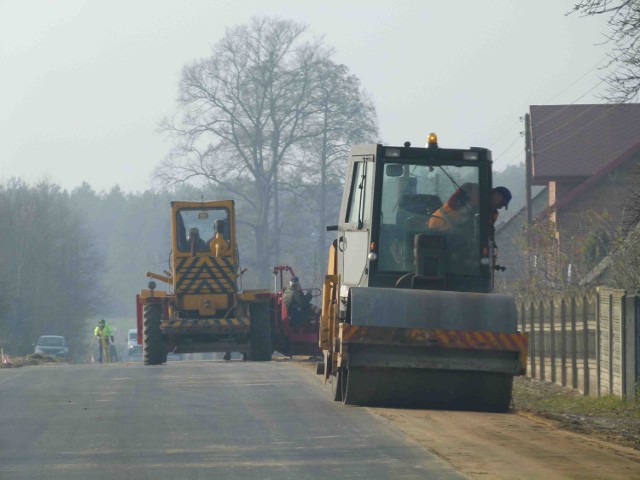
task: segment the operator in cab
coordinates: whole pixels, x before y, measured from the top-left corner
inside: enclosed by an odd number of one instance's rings
[[[490,218],[492,226],[497,220],[499,215],[498,210],[504,208],[508,211],[508,206],[511,199],[512,195],[509,189],[503,186],[499,186],[492,189],[490,196],[490,201],[491,216]]]
[[[215,220],[214,225],[213,224],[215,235],[207,242],[210,250],[216,257],[220,256],[224,256],[229,254],[229,245],[228,241],[224,237],[224,232],[225,224],[224,220]]]
[[[428,222],[428,226],[430,229],[448,233],[456,229],[460,226],[467,225],[478,212],[479,200],[479,189],[477,183],[465,183],[456,190],[442,207],[432,214]],[[499,186],[492,189],[489,200],[491,225],[495,224],[499,215],[498,210],[502,208],[508,209],[508,205],[512,197],[510,190],[503,186]]]
[[[479,187],[477,183],[468,182],[460,186],[439,209],[432,214],[428,221],[428,226],[430,229],[448,233],[460,226],[468,223],[478,211],[479,203]]]
[[[285,292],[283,298],[283,302],[287,309],[287,313],[292,325],[297,326],[303,324],[309,317],[311,309],[311,300],[312,296],[311,292],[304,293],[301,287],[297,275],[290,278],[290,286]]]
[[[207,246],[204,240],[200,236],[199,231],[197,227],[192,227],[189,231],[189,235],[187,239],[187,242],[190,247],[191,248],[198,252],[203,252],[207,251]]]

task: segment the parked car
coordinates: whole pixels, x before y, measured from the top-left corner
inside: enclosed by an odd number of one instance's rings
[[[130,360],[134,357],[141,357],[143,352],[142,349],[142,345],[138,344],[137,337],[137,329],[129,329],[127,337],[127,348],[128,356]]]
[[[38,341],[34,346],[34,353],[39,354],[49,355],[49,356],[66,360],[69,356],[69,350],[67,342],[63,336],[49,335],[44,335],[39,337]]]

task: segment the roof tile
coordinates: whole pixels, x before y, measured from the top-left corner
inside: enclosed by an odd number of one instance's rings
[[[586,105],[530,105],[533,152],[533,170],[534,180],[587,177],[596,173],[605,165],[614,160],[640,140],[640,104],[623,104],[607,105],[590,104]]]

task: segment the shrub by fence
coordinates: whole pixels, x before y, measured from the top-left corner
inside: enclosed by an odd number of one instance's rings
[[[586,395],[598,396],[612,394],[629,398],[635,396],[640,379],[640,295],[627,293],[621,290],[600,287],[586,294],[557,296],[550,298],[517,298],[519,322],[521,330],[529,333],[529,357],[527,374],[531,377],[552,382],[578,390]]]

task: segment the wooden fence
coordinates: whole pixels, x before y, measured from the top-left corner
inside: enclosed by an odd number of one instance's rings
[[[640,295],[631,295],[621,290],[600,287],[590,293],[579,295],[568,295],[545,299],[519,298],[517,302],[520,330],[529,333],[529,353],[527,373],[530,377],[552,382],[578,390],[585,395],[597,396],[610,394],[631,398],[636,394],[640,378]]]

